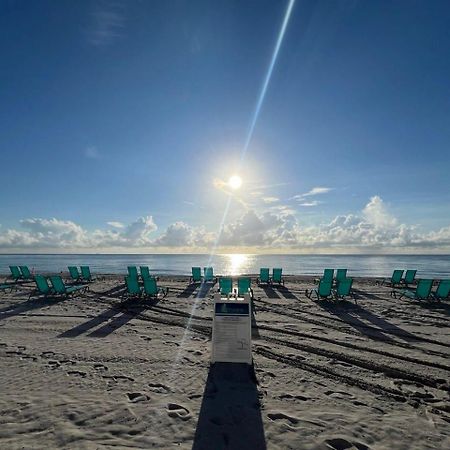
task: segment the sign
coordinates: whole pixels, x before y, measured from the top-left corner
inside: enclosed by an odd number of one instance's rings
[[[216,294],[214,298],[213,325],[212,348],[212,363],[221,362],[252,363],[251,348],[251,308],[250,297],[247,293],[244,298],[221,298],[220,294]]]

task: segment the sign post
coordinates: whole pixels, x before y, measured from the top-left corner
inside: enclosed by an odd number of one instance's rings
[[[249,293],[242,298],[222,298],[219,292],[214,297],[213,325],[212,348],[212,363],[219,362],[231,362],[252,364],[251,345],[251,303]]]

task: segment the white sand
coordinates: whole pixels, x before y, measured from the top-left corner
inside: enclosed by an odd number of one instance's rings
[[[244,366],[220,364],[210,369],[211,290],[199,301],[190,330],[186,331],[186,324],[198,290],[190,291],[185,277],[164,278],[160,283],[171,287],[170,295],[159,302],[121,302],[121,277],[108,276],[106,280],[94,282],[87,296],[65,300],[27,300],[32,283],[14,293],[0,295],[0,411],[0,449],[52,449],[154,448],[235,449],[450,449],[450,405],[449,401],[450,345],[449,321],[450,301],[435,306],[391,298],[387,287],[376,286],[371,280],[356,280],[357,301],[316,303],[304,296],[304,289],[313,285],[307,277],[289,277],[285,289],[255,289],[255,316],[253,332],[254,374]]]

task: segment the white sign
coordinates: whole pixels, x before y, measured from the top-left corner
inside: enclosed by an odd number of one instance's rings
[[[221,298],[220,294],[216,294],[214,301],[213,324],[212,351],[212,362],[232,362],[252,364],[251,347],[251,309],[250,296],[247,295],[243,298]]]

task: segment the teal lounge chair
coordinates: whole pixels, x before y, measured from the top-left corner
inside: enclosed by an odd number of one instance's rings
[[[313,289],[309,291],[307,290],[306,289],[305,294],[309,299],[310,297],[311,299],[312,295],[316,295],[317,299],[318,300],[323,299],[327,299],[332,297],[332,281],[321,279],[317,288],[318,289]]]
[[[91,282],[95,281],[95,278],[93,278],[89,266],[80,266],[82,280],[87,282]]]
[[[0,285],[0,292],[6,292],[7,288],[8,289],[12,292],[13,289],[17,290],[17,284],[13,283],[3,283],[1,284]]]
[[[211,282],[215,281],[214,278],[213,272],[213,268],[211,267],[204,267],[204,280],[207,282]]]
[[[440,280],[437,288],[436,291],[432,292],[432,297],[436,300],[438,301],[443,300],[448,298],[450,293],[450,280]]]
[[[253,298],[253,291],[251,287],[251,278],[249,277],[239,277],[238,280],[237,284],[238,296],[242,298],[245,294],[249,293],[251,298]]]
[[[282,276],[282,268],[273,268],[273,271],[271,281],[272,283],[283,284],[284,286],[284,280]]]
[[[407,289],[403,289],[400,293],[399,300],[405,296],[411,299],[418,300],[426,300],[430,297],[431,293],[432,286],[433,280],[431,279],[420,279],[417,285],[415,290]],[[396,294],[394,290],[394,297],[396,297]]]
[[[73,281],[77,282],[81,280],[81,275],[77,267],[75,266],[68,266],[69,275]]]
[[[316,283],[318,283],[322,280],[333,283],[334,273],[334,269],[331,269],[328,268],[324,269],[322,278],[317,278],[313,281]]]
[[[55,294],[68,296],[72,296],[72,297],[76,294],[81,293],[85,293],[90,287],[86,285],[76,285],[66,286],[63,281],[61,276],[56,275],[54,276],[50,276],[50,281],[53,287]]]
[[[231,294],[233,290],[232,285],[232,278],[228,277],[220,277],[219,280],[219,292],[223,295],[227,296]]]
[[[200,283],[202,280],[201,272],[201,268],[199,267],[192,267],[192,275],[190,278],[190,282],[193,283]]]
[[[356,303],[356,299],[352,289],[353,278],[347,278],[339,280],[338,282],[336,288],[333,292],[335,299],[340,300],[338,299],[344,300],[346,296],[351,296],[355,301]]]
[[[402,282],[407,288],[409,284],[414,284],[416,280],[415,279],[415,275],[416,277],[417,270],[406,270],[405,275],[401,282]]]
[[[266,283],[267,285],[270,281],[270,272],[269,268],[260,268],[260,274],[258,279],[257,277],[257,282],[258,286],[260,284]]]
[[[337,269],[336,272],[336,277],[335,279],[337,284],[341,281],[345,280],[347,277],[347,269]]]
[[[401,285],[403,274],[403,272],[405,271],[396,269],[395,271],[394,269],[392,276],[390,280],[386,279],[380,284],[384,285],[386,283],[387,285],[392,287],[393,288],[394,288]]]
[[[127,266],[128,276],[133,277],[137,279],[138,279],[138,272],[136,266]]]
[[[144,289],[144,293],[143,291],[144,296],[149,297],[155,297],[155,298],[159,296],[165,297],[168,293],[170,288],[166,287],[158,287],[157,284],[156,278],[153,277],[143,278]]]
[[[54,289],[48,284],[48,281],[46,277],[42,275],[36,274],[34,280],[36,284],[36,289],[30,293],[29,298],[29,299],[32,297],[41,295],[45,297],[55,293]]]
[[[150,271],[148,266],[140,266],[140,271],[142,280],[143,280],[147,278],[151,278]]]
[[[28,267],[29,266],[19,266],[19,267],[22,277],[23,280],[34,280],[34,276],[31,273]]]
[[[129,297],[139,297],[141,296],[143,291],[139,285],[138,278],[134,276],[128,276],[130,275],[126,276],[125,277],[125,282],[127,290],[126,295]]]
[[[9,266],[9,267],[11,274],[8,278],[12,278],[14,282],[16,282],[21,279],[22,279],[22,275],[20,271],[18,266]]]

